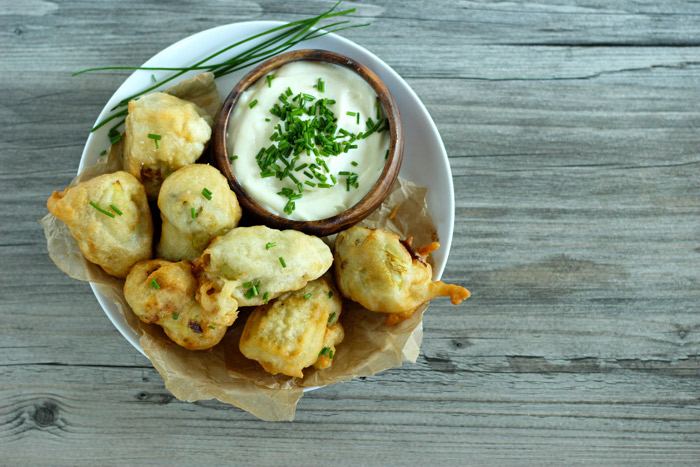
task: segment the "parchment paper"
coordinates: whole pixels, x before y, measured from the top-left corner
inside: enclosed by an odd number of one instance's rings
[[[142,323],[129,308],[122,291],[124,281],[108,275],[100,267],[85,260],[65,224],[49,214],[39,221],[44,228],[49,254],[56,265],[72,278],[97,284],[97,288],[123,313],[127,323],[139,334],[142,348],[164,380],[166,387],[178,399],[188,401],[215,399],[237,406],[264,420],[277,421],[293,419],[297,402],[305,389],[347,381],[401,365],[403,361],[416,362],[422,339],[421,319],[427,304],[418,309],[410,319],[393,326],[384,326],[386,314],[371,312],[346,299],[340,320],[345,330],[345,339],[337,347],[332,367],[322,370],[307,368],[302,379],[266,373],[256,361],[245,359],[237,348],[244,323],[251,310],[243,308],[221,343],[207,351],[191,351],[174,344],[158,326]],[[390,195],[378,209],[361,223],[367,227],[384,229],[396,233],[403,238],[414,237],[414,245],[421,246],[437,240],[437,233],[425,201],[427,190],[399,178]],[[168,90],[179,97],[204,104],[208,112],[216,112],[220,103],[206,102],[215,95],[219,99],[212,76],[199,75]],[[99,175],[122,169],[122,142],[117,144],[92,167],[85,169],[72,181],[71,186]]]

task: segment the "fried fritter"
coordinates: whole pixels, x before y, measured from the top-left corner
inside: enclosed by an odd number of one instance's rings
[[[129,102],[125,125],[124,168],[141,181],[145,187],[149,199],[155,200],[163,181],[168,174],[186,165],[192,164],[201,156],[212,133],[212,119],[205,111],[193,103],[161,92],[155,92]]]
[[[301,289],[309,281],[319,278],[330,268],[333,260],[329,247],[318,238],[293,230],[280,231],[263,226],[235,228],[223,235],[214,239],[195,262],[201,295],[214,296],[221,293],[231,294],[241,306],[254,306],[261,305],[285,292]]]
[[[197,282],[192,270],[192,263],[187,260],[175,263],[160,259],[154,259],[136,264],[131,270],[124,285],[124,295],[135,314],[145,323],[153,323],[162,327],[169,338],[179,345],[191,350],[201,350],[210,348],[220,342],[229,326],[234,322],[238,314],[237,302],[231,298],[217,302],[208,302],[207,306],[202,306],[195,298]]]
[[[304,288],[293,292],[288,292],[268,304],[256,308],[249,317],[244,328],[239,345],[242,354],[248,358],[258,361],[265,370],[273,375],[279,373],[295,377],[303,377],[303,369],[312,365],[320,369],[329,367],[336,352],[335,346],[343,340],[344,334],[343,327],[338,321],[342,307],[342,301],[337,292],[324,277],[308,283]]]
[[[424,261],[428,254],[440,246],[436,242],[415,251],[411,248],[410,241],[404,242],[396,235],[380,229],[374,230],[359,226],[355,226],[338,234],[335,241],[334,262],[334,271],[337,284],[343,296],[359,303],[370,311],[389,313],[386,325],[392,325],[409,318],[420,305],[438,296],[450,296],[453,304],[458,305],[471,294],[463,287],[432,281],[432,267]]]
[[[114,173],[102,175],[68,188],[60,193],[55,191],[47,202],[48,210],[57,218],[66,224],[86,259],[102,267],[108,274],[122,278],[126,277],[131,267],[138,261],[148,259],[152,257],[153,222],[143,186],[130,173],[119,171]]]
[[[216,168],[201,164],[195,164],[181,168],[166,178],[162,185],[158,198],[158,206],[161,212],[162,226],[161,238],[157,246],[157,256],[173,261],[184,259],[193,260],[200,255],[212,239],[223,234],[237,225],[241,215],[241,210],[235,194],[231,190],[226,179]]]

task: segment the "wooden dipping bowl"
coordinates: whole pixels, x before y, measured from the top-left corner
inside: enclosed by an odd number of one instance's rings
[[[378,207],[388,195],[398,175],[403,158],[404,140],[403,126],[397,103],[384,83],[367,67],[343,55],[330,51],[310,49],[288,52],[274,57],[260,64],[240,80],[226,99],[215,123],[214,138],[214,153],[217,166],[227,179],[246,213],[256,222],[278,229],[294,229],[309,234],[321,236],[329,235],[348,228],[365,218]],[[231,114],[242,93],[263,76],[287,63],[301,60],[318,61],[331,63],[349,68],[358,74],[373,88],[380,100],[389,123],[390,141],[389,154],[382,173],[374,186],[358,203],[338,215],[320,220],[308,221],[291,220],[271,213],[254,201],[245,191],[233,172],[230,164],[227,143],[228,127]]]

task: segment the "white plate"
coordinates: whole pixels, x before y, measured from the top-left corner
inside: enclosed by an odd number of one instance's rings
[[[418,97],[404,80],[382,60],[362,47],[335,34],[331,34],[303,42],[291,49],[311,48],[331,50],[345,55],[369,67],[384,81],[398,103],[405,129],[406,140],[404,157],[400,175],[418,185],[429,188],[427,203],[436,224],[441,246],[433,255],[435,276],[439,279],[444,269],[452,241],[454,218],[454,194],[451,172],[446,152],[434,122]],[[149,67],[168,67],[189,66],[230,44],[285,23],[273,21],[255,21],[225,25],[198,33],[173,44],[150,59],[142,66]],[[111,108],[124,98],[139,92],[153,84],[152,74],[158,79],[167,77],[171,72],[138,70],[131,75],[114,94],[103,109],[96,122],[108,116]],[[91,284],[94,293],[108,317],[129,342],[142,353],[138,336],[126,323],[123,317],[114,304],[108,300]],[[78,171],[95,164],[101,152],[106,149],[109,124],[89,136],[82,155]],[[218,79],[217,85],[223,99],[252,66]],[[192,77],[197,72],[190,72],[179,79]],[[224,60],[235,54],[219,56]],[[173,86],[174,82],[167,83],[164,87]]]

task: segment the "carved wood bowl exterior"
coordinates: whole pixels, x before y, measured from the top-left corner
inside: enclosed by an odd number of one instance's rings
[[[214,153],[217,166],[225,176],[243,208],[252,221],[278,229],[294,229],[309,234],[321,236],[329,235],[348,228],[365,218],[378,207],[388,195],[398,175],[402,163],[404,144],[404,130],[397,103],[384,83],[367,67],[343,55],[331,51],[311,49],[293,51],[276,56],[260,64],[240,80],[226,99],[215,123],[214,140]],[[242,93],[263,76],[287,63],[303,60],[327,62],[348,68],[360,75],[374,90],[379,98],[389,123],[390,141],[389,153],[383,171],[375,185],[371,189],[358,203],[338,215],[320,220],[308,221],[291,220],[271,213],[253,200],[238,181],[230,165],[227,144],[228,126],[231,114]]]

